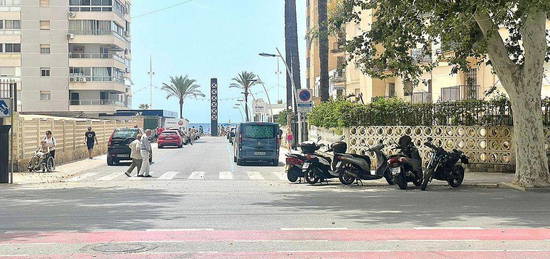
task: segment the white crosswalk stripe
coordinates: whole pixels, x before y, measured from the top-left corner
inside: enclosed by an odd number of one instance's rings
[[[92,177],[98,174],[99,173],[85,173],[87,174],[80,175],[69,179],[68,181],[73,182],[81,181],[88,178]]]
[[[205,172],[192,172],[190,176],[187,178],[190,180],[201,180],[205,179]]]
[[[110,174],[99,178],[98,181],[110,181],[122,175],[125,175],[119,172],[115,172],[117,173],[112,173]]]
[[[219,179],[224,180],[231,180],[235,177],[233,177],[233,173],[232,172],[224,171],[225,172],[220,172],[219,175]]]
[[[175,176],[179,174],[179,172],[176,172],[170,171],[168,172],[167,172],[162,175],[157,179],[162,180],[170,180],[174,178]]]
[[[262,174],[258,172],[247,172],[247,174],[249,178],[249,179],[254,180],[262,180],[266,179],[262,176]]]
[[[286,173],[282,172],[273,172],[273,173],[278,179],[283,180],[287,180],[287,178]]]

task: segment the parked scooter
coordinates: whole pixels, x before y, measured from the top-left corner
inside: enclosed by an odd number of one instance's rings
[[[350,154],[336,154],[340,162],[338,164],[339,179],[343,185],[350,185],[356,181],[367,180],[375,180],[385,178],[389,185],[393,185],[394,183],[388,164],[387,157],[382,150],[385,146],[382,142],[380,144],[369,149],[367,151],[376,153],[377,165],[376,170],[371,171],[371,160],[369,156],[365,156]]]
[[[399,187],[401,189],[407,189],[408,182],[413,182],[415,186],[421,186],[423,179],[422,164],[422,160],[420,155],[410,136],[405,135],[399,139],[398,144],[395,148],[401,151],[398,154],[390,156],[388,160],[388,164],[394,181]]]
[[[287,179],[291,182],[295,182],[304,177],[304,175],[302,169],[303,165],[307,158],[306,158],[304,154],[291,153],[287,153],[289,154],[286,154],[286,162],[285,171],[287,175]]]
[[[337,159],[333,159],[328,156],[315,151],[318,151],[321,147],[326,146],[323,144],[318,145],[314,143],[313,144],[301,145],[302,149],[306,155],[306,161],[304,161],[303,168],[304,177],[307,183],[311,184],[315,184],[321,182],[334,178],[338,178],[339,176],[338,172],[335,171],[336,167]],[[332,144],[326,152],[341,153],[345,153],[348,145],[344,142],[337,142]],[[310,151],[314,151],[311,155]]]
[[[446,152],[443,148],[435,146],[432,142],[433,138],[428,138],[428,142],[423,144],[433,150],[421,188],[422,190],[426,190],[428,183],[434,179],[438,180],[447,181],[449,185],[456,188],[460,186],[464,179],[464,167],[459,162],[459,161],[463,164],[469,164],[468,157],[463,154],[463,152],[455,149],[451,152]]]

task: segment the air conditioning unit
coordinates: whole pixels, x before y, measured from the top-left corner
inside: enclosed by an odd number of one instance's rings
[[[68,15],[69,18],[75,18],[76,17],[76,13],[74,12],[69,12]]]
[[[80,77],[80,82],[86,83],[87,81],[88,80],[84,77]]]
[[[67,39],[69,39],[70,40],[75,38],[75,35],[71,33],[67,34]]]

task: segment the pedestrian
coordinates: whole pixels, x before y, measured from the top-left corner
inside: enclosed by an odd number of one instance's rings
[[[293,139],[293,135],[291,131],[289,130],[287,133],[286,139],[289,151],[290,150],[292,150],[293,144],[292,146],[293,142],[292,144],[294,137]]]
[[[85,141],[86,143],[89,156],[89,159],[93,159],[93,154],[94,144],[98,144],[98,140],[97,139],[96,134],[93,130],[92,132],[92,127],[88,127],[88,131],[85,134]]]
[[[55,159],[55,152],[56,144],[56,140],[53,136],[52,131],[49,130],[45,132],[45,137],[43,138],[43,142],[44,140],[50,151],[50,155]]]
[[[152,134],[152,131],[148,128],[145,132],[145,136],[141,136],[140,148],[140,152],[142,159],[142,165],[140,170],[138,174],[138,177],[151,177],[150,172],[150,163],[149,158],[152,151],[151,145],[149,139],[149,138]]]
[[[132,159],[132,163],[128,169],[125,173],[130,178],[133,171],[135,167],[137,170],[138,177],[141,170],[142,164],[143,163],[141,153],[141,148],[140,150],[141,145],[141,141],[142,133],[138,134],[135,140],[129,144],[129,145],[131,152],[130,158]]]

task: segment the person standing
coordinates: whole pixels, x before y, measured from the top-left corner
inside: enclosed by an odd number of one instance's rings
[[[138,177],[151,177],[150,172],[150,163],[149,158],[152,151],[151,145],[149,139],[152,133],[153,132],[149,129],[148,128],[145,132],[145,136],[141,136],[140,148],[140,152],[142,159],[142,165],[140,170],[138,174]]]
[[[85,141],[86,143],[89,156],[89,159],[93,159],[93,154],[94,144],[98,144],[98,140],[97,139],[96,134],[93,130],[92,132],[92,127],[88,127],[88,131],[85,134]]]
[[[131,153],[130,158],[132,159],[132,163],[131,165],[125,173],[128,177],[131,177],[132,172],[136,167],[137,169],[137,174],[139,175],[142,165],[143,161],[142,160],[141,151],[140,146],[141,148],[141,140],[142,134],[138,134],[135,140],[129,144],[130,150],[131,148]]]
[[[48,130],[45,134],[47,135],[43,138],[43,142],[44,140],[50,151],[50,155],[55,159],[55,155],[56,141],[54,137],[53,136],[52,131]]]

